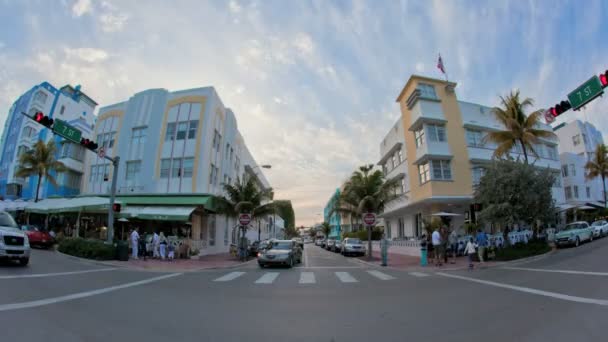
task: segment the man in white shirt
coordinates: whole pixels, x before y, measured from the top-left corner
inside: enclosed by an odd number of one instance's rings
[[[440,232],[439,232],[436,228],[432,234],[432,241],[434,252],[435,267],[436,266],[441,266],[440,257],[441,259],[441,250],[442,244]]]
[[[132,258],[134,259],[138,259],[138,247],[139,239],[138,228],[136,227],[131,234],[132,254]]]
[[[159,250],[160,246],[160,238],[157,232],[155,230],[153,237],[152,243],[153,247],[153,258],[159,258],[160,256]]]

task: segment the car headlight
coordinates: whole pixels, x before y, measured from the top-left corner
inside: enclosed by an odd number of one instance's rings
[[[26,247],[30,247],[29,240],[28,236],[26,234],[24,237],[24,246]]]

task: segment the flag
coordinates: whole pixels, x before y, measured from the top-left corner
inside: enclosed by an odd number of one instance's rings
[[[439,55],[437,64],[437,68],[444,74],[446,74],[445,71],[442,59],[440,53]]]

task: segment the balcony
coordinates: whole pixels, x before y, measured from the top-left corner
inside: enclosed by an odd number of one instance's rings
[[[414,162],[417,165],[429,159],[444,158],[442,159],[452,158],[452,155],[449,144],[446,142],[439,142],[429,141],[425,138],[424,144],[416,148],[416,158]]]

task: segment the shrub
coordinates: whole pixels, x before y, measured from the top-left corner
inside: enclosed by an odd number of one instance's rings
[[[63,253],[79,257],[98,260],[113,260],[116,256],[116,246],[105,244],[103,241],[78,238],[64,238],[59,244],[58,250]]]
[[[343,238],[358,238],[363,241],[367,241],[368,235],[368,233],[367,229],[368,228],[353,232],[348,232],[343,234]],[[372,240],[381,240],[383,232],[384,231],[380,228],[374,228],[372,231]]]
[[[496,261],[506,261],[518,259],[527,257],[537,255],[543,254],[550,251],[551,247],[545,242],[536,240],[537,241],[531,241],[527,244],[518,244],[500,249],[496,249]]]

